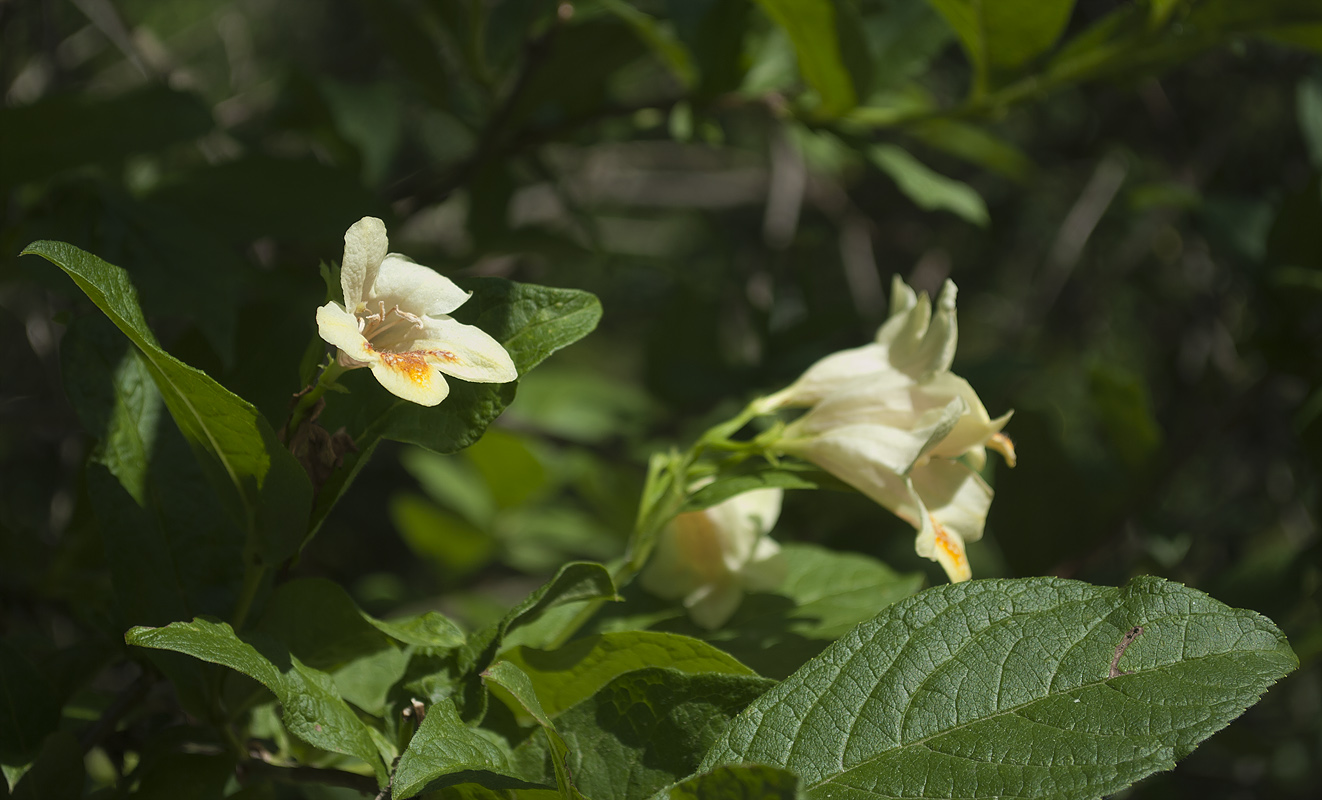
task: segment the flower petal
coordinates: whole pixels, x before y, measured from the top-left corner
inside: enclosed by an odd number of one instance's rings
[[[956,297],[958,290],[952,281],[946,281],[934,307],[926,293],[914,297],[914,291],[896,277],[892,291],[892,316],[882,325],[877,334],[876,343],[886,348],[891,366],[918,380],[949,370],[957,345]]]
[[[933,402],[940,402],[952,397],[960,397],[967,406],[967,412],[961,416],[953,429],[932,451],[933,455],[956,459],[971,448],[984,445],[996,435],[1011,418],[1011,411],[993,421],[976,393],[966,380],[948,372],[938,375],[922,386],[922,390],[933,398]]]
[[[866,447],[850,441],[849,436],[814,441],[811,447],[794,453],[816,464],[858,490],[916,528],[920,526],[923,512],[918,496],[913,492],[906,477],[899,471],[888,467]]]
[[[942,459],[934,459],[927,464],[913,470],[910,476],[912,485],[932,518],[949,532],[960,537],[964,541],[976,541],[982,537],[986,519],[993,497],[993,491],[978,474],[959,462]]]
[[[728,568],[733,571],[740,570],[752,556],[758,543],[773,527],[780,513],[783,489],[773,488],[749,491],[730,498],[701,512],[709,518],[714,529],[720,532],[723,554]]]
[[[926,523],[920,531],[915,544],[916,550],[919,555],[938,562],[943,568],[952,583],[968,580],[972,577],[963,540],[955,533],[945,528],[940,522],[929,516],[924,519]]]
[[[741,604],[744,594],[741,588],[733,583],[707,584],[686,597],[683,602],[695,624],[705,629],[712,630],[720,627],[731,617]]]
[[[357,361],[370,363],[376,361],[376,355],[358,328],[358,319],[337,303],[332,302],[318,308],[316,315],[319,335],[326,341],[336,347],[344,354]]]
[[[379,268],[388,250],[388,239],[384,223],[376,217],[364,217],[349,228],[344,237],[345,246],[341,266],[341,281],[345,306],[351,313],[360,310],[377,277]]]
[[[469,299],[472,294],[461,289],[449,279],[432,269],[413,262],[398,254],[391,253],[385,256],[368,297],[370,307],[375,308],[381,301],[387,310],[397,306],[404,311],[417,316],[437,316],[449,314]]]
[[[509,355],[497,341],[480,328],[463,324],[449,317],[432,318],[424,317],[421,329],[412,334],[415,338],[393,349],[401,350],[426,351],[441,370],[447,374],[465,381],[484,383],[505,383],[518,379],[517,371]]]
[[[437,359],[430,352],[405,352],[373,351],[372,373],[381,385],[393,394],[403,399],[425,406],[436,406],[448,396],[449,388]]]

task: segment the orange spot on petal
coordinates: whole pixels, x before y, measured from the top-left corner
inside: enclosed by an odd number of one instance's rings
[[[936,545],[949,561],[953,570],[968,578],[969,571],[962,543],[957,537],[953,536],[939,523],[929,515],[934,529]]]
[[[420,351],[412,352],[394,353],[386,351],[377,351],[383,363],[393,370],[404,373],[412,383],[424,388],[430,388],[432,381],[432,370],[426,359],[426,354]]]

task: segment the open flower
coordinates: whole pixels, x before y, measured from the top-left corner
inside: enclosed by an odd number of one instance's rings
[[[808,405],[809,410],[787,426],[775,449],[810,461],[847,482],[917,529],[916,552],[941,564],[952,582],[972,577],[964,546],[982,535],[993,492],[974,469],[983,466],[987,446],[1002,452],[1013,467],[1015,451],[1001,431],[1011,414],[992,420],[969,383],[949,371],[957,339],[954,283],[947,282],[938,300],[935,314],[926,294],[919,296],[897,279],[890,316],[873,344],[826,356],[788,388],[761,401],[760,409]]]
[[[370,367],[375,378],[390,392],[406,400],[430,407],[439,404],[450,392],[443,373],[469,382],[502,383],[517,379],[517,371],[508,353],[494,338],[478,328],[458,322],[448,316],[471,296],[445,277],[398,254],[388,253],[388,239],[383,221],[365,216],[346,231],[341,280],[345,305],[331,302],[318,309],[317,320],[320,337],[338,348],[338,362],[345,367]]]
[[[781,489],[758,489],[735,496],[701,511],[679,514],[660,534],[651,559],[640,577],[641,584],[649,592],[667,599],[680,599],[695,623],[707,629],[714,629],[725,623],[739,606],[746,591],[767,591],[778,587],[786,576],[786,566],[778,544],[766,535],[779,516],[782,494]]]

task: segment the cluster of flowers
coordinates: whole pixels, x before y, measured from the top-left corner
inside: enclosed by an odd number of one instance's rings
[[[1014,466],[1013,444],[1001,431],[1011,414],[992,419],[968,382],[949,371],[957,344],[956,285],[947,281],[935,305],[897,278],[894,282],[890,315],[871,344],[823,357],[788,388],[754,402],[758,415],[794,408],[807,408],[768,449],[774,454],[798,457],[817,465],[881,504],[917,530],[916,553],[940,563],[952,582],[972,577],[964,544],[981,538],[993,493],[978,472],[985,464],[987,447],[998,451]],[[723,624],[738,606],[744,592],[774,589],[785,572],[777,544],[766,536],[779,514],[780,491],[772,489],[747,492],[706,510],[681,515],[661,535],[654,558],[640,578],[647,589],[660,596],[682,600],[696,623],[711,628]]]
[[[968,382],[949,371],[957,345],[956,286],[948,280],[935,304],[896,278],[889,317],[870,344],[824,357],[786,389],[753,402],[754,415],[774,415],[786,409],[807,409],[765,447],[769,457],[796,457],[821,467],[884,506],[917,530],[917,554],[939,562],[953,582],[972,577],[964,544],[981,538],[993,492],[979,474],[989,448],[999,451],[1013,467],[1015,458],[1011,442],[1001,431],[1011,414],[992,419]],[[448,279],[389,250],[384,222],[367,216],[347,230],[341,274],[344,305],[331,301],[316,312],[320,336],[336,347],[339,367],[368,367],[385,389],[406,400],[428,406],[439,404],[449,392],[444,374],[472,382],[504,383],[518,378],[515,366],[505,349],[487,333],[448,316],[471,296]],[[779,546],[767,536],[781,510],[780,489],[747,492],[705,510],[678,515],[661,533],[651,561],[640,577],[645,588],[659,596],[681,600],[697,623],[713,629],[730,619],[746,591],[774,590],[785,577]]]

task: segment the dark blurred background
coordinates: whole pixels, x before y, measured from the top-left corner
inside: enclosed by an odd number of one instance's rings
[[[240,0],[0,0],[0,607],[0,634],[33,652],[90,653],[75,695],[93,717],[107,695],[97,676],[122,633],[106,625],[107,574],[80,476],[96,435],[71,410],[61,355],[71,339],[108,335],[74,285],[43,260],[14,256],[34,239],[64,239],[130,271],[151,324],[168,349],[282,421],[315,337],[314,308],[325,299],[318,263],[339,260],[343,230],[368,213],[386,219],[394,249],[451,275],[491,275],[597,292],[606,311],[598,331],[527,376],[512,407],[479,445],[454,457],[383,446],[304,557],[298,573],[334,577],[374,613],[433,603],[474,624],[489,619],[569,558],[611,559],[623,550],[648,452],[689,438],[834,350],[864,343],[884,317],[892,274],[933,293],[948,276],[958,283],[961,336],[955,371],[971,381],[994,416],[1011,408],[1020,466],[989,475],[997,491],[985,540],[970,548],[975,577],[1057,575],[1113,586],[1144,572],[1171,578],[1269,616],[1287,632],[1303,666],[1174,771],[1143,782],[1130,797],[1307,797],[1322,781],[1322,629],[1318,522],[1322,398],[1322,10],[1288,0],[1257,3],[1079,0],[1065,18],[1059,44],[976,71],[945,20],[923,0],[836,2],[839,75],[814,69],[763,5],[735,0],[549,3],[536,0]],[[939,569],[914,555],[912,532],[861,496],[792,494],[775,536],[864,552],[940,583]]]

